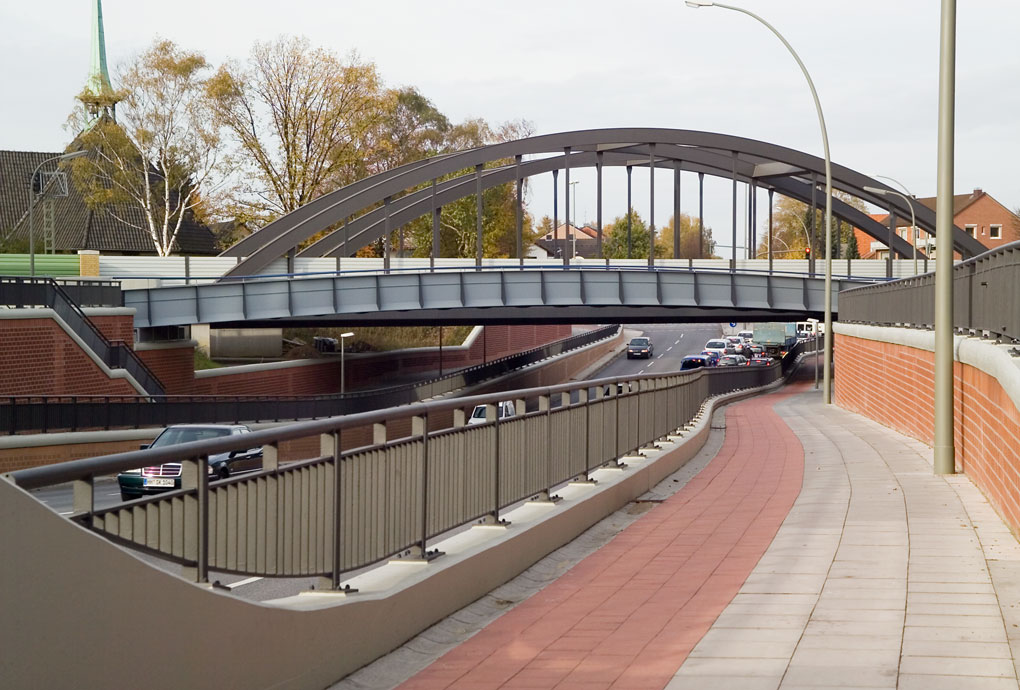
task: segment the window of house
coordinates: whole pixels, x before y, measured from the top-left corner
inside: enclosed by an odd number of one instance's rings
[[[973,237],[976,237],[976,225],[971,225],[969,224],[965,226],[965,231],[970,235]]]
[[[990,239],[1002,239],[1002,225],[990,225],[989,232]]]

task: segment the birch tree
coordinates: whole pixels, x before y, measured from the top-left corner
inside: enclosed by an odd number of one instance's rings
[[[207,63],[201,53],[185,51],[169,40],[157,40],[150,48],[129,64],[117,80],[122,89],[115,94],[117,102],[117,120],[102,116],[96,118],[85,105],[93,97],[86,92],[79,96],[80,104],[71,119],[82,130],[77,143],[91,152],[89,156],[72,161],[72,173],[90,208],[101,208],[125,224],[147,232],[159,256],[168,256],[172,251],[183,221],[199,202],[199,189],[212,194],[210,182],[220,172],[219,131],[205,105],[204,92]]]

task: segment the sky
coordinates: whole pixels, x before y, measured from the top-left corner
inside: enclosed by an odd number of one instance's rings
[[[635,2],[527,0],[503,3],[456,0],[361,2],[178,0],[174,4],[104,0],[103,7],[110,71],[145,49],[158,35],[205,54],[212,64],[247,56],[254,41],[268,41],[285,34],[307,36],[313,44],[375,62],[387,86],[414,85],[454,122],[481,116],[492,124],[522,118],[532,123],[536,134],[602,127],[666,127],[703,130],[756,138],[821,156],[821,135],[808,87],[794,60],[775,36],[749,16],[719,8],[688,9],[681,0]],[[935,195],[940,4],[937,0],[730,0],[770,21],[797,50],[814,80],[825,115],[833,161],[864,173],[892,176],[918,197]],[[1020,207],[1020,178],[1015,171],[1020,152],[1020,55],[1016,41],[1020,4],[1017,0],[959,2],[957,32],[956,151],[955,187],[958,194],[980,187],[1011,209]],[[0,43],[0,84],[5,97],[0,112],[0,149],[58,151],[71,139],[63,125],[86,78],[89,64],[91,0],[51,0],[45,3],[2,3],[0,11],[5,40]],[[730,234],[729,182],[706,178],[706,220],[721,241]],[[626,212],[624,172],[606,171],[604,213],[607,220]],[[595,172],[574,171],[577,217],[595,218]],[[552,179],[548,174],[531,180],[529,205],[536,217],[552,213]],[[656,176],[656,220],[660,223],[672,213],[671,171]],[[634,171],[634,209],[648,216],[648,172]],[[696,214],[697,177],[687,173],[682,181],[683,212]]]

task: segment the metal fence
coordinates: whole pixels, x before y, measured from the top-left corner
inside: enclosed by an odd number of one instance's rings
[[[1020,242],[1015,242],[956,264],[953,271],[954,295],[954,328],[979,333],[986,332],[996,338],[1020,341]],[[848,289],[839,293],[839,321],[924,328],[934,328],[935,300],[935,274],[925,275],[882,284]]]
[[[338,589],[345,574],[401,554],[431,559],[430,541],[458,527],[480,521],[498,525],[506,508],[525,500],[550,500],[556,488],[574,479],[586,480],[596,468],[616,463],[619,457],[664,437],[690,422],[711,393],[759,386],[779,379],[801,349],[799,345],[780,366],[704,369],[680,373],[613,378],[412,405],[268,429],[244,435],[81,460],[15,472],[7,476],[24,489],[73,483],[73,520],[116,541],[181,564],[196,581],[207,581],[209,570],[270,577],[322,576]],[[165,462],[183,462],[182,488],[98,511],[94,506],[94,477]],[[210,483],[207,467],[209,455],[249,449],[254,445],[263,446],[263,470]],[[319,455],[284,465],[279,464],[279,444],[304,438],[318,438]],[[373,444],[341,452],[343,434],[372,426]],[[410,436],[387,438],[387,423],[410,420]],[[486,404],[487,422],[468,426],[465,411]],[[513,399],[519,414],[499,420],[497,404]],[[454,427],[437,430],[434,419],[453,410]]]
[[[153,427],[184,423],[233,423],[312,419],[361,412],[420,401],[493,378],[536,362],[616,336],[621,326],[612,325],[595,329],[529,350],[451,372],[443,376],[415,383],[341,395],[298,396],[8,396],[0,399],[0,433],[6,434]]]
[[[85,348],[95,353],[108,367],[123,369],[139,384],[145,393],[156,396],[163,395],[165,391],[160,381],[131,348],[122,342],[108,340],[95,326],[82,310],[81,306],[123,306],[123,296],[118,284],[107,281],[85,281],[73,284],[61,284],[51,278],[34,278],[0,277],[0,304],[20,308],[40,306],[52,309],[63,322],[83,341]]]

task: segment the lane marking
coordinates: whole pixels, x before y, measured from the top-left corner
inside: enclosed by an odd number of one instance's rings
[[[259,581],[263,579],[262,577],[252,577],[236,582],[223,585],[231,590],[239,587]]]
[[[680,338],[682,339],[684,337],[684,333],[681,333]]]
[[[643,369],[638,372],[639,375],[645,373],[645,369]]]
[[[116,496],[120,495],[120,494],[119,490],[118,492],[109,493],[106,495],[111,496]]]
[[[671,346],[667,348],[666,352],[671,351],[673,347],[674,346]]]
[[[679,339],[674,342],[674,345],[678,345],[680,341]]]
[[[69,511],[65,512],[60,512],[59,515],[64,516],[73,514],[73,511]]]
[[[656,359],[662,358],[663,356],[663,354],[661,354],[657,356]]]

